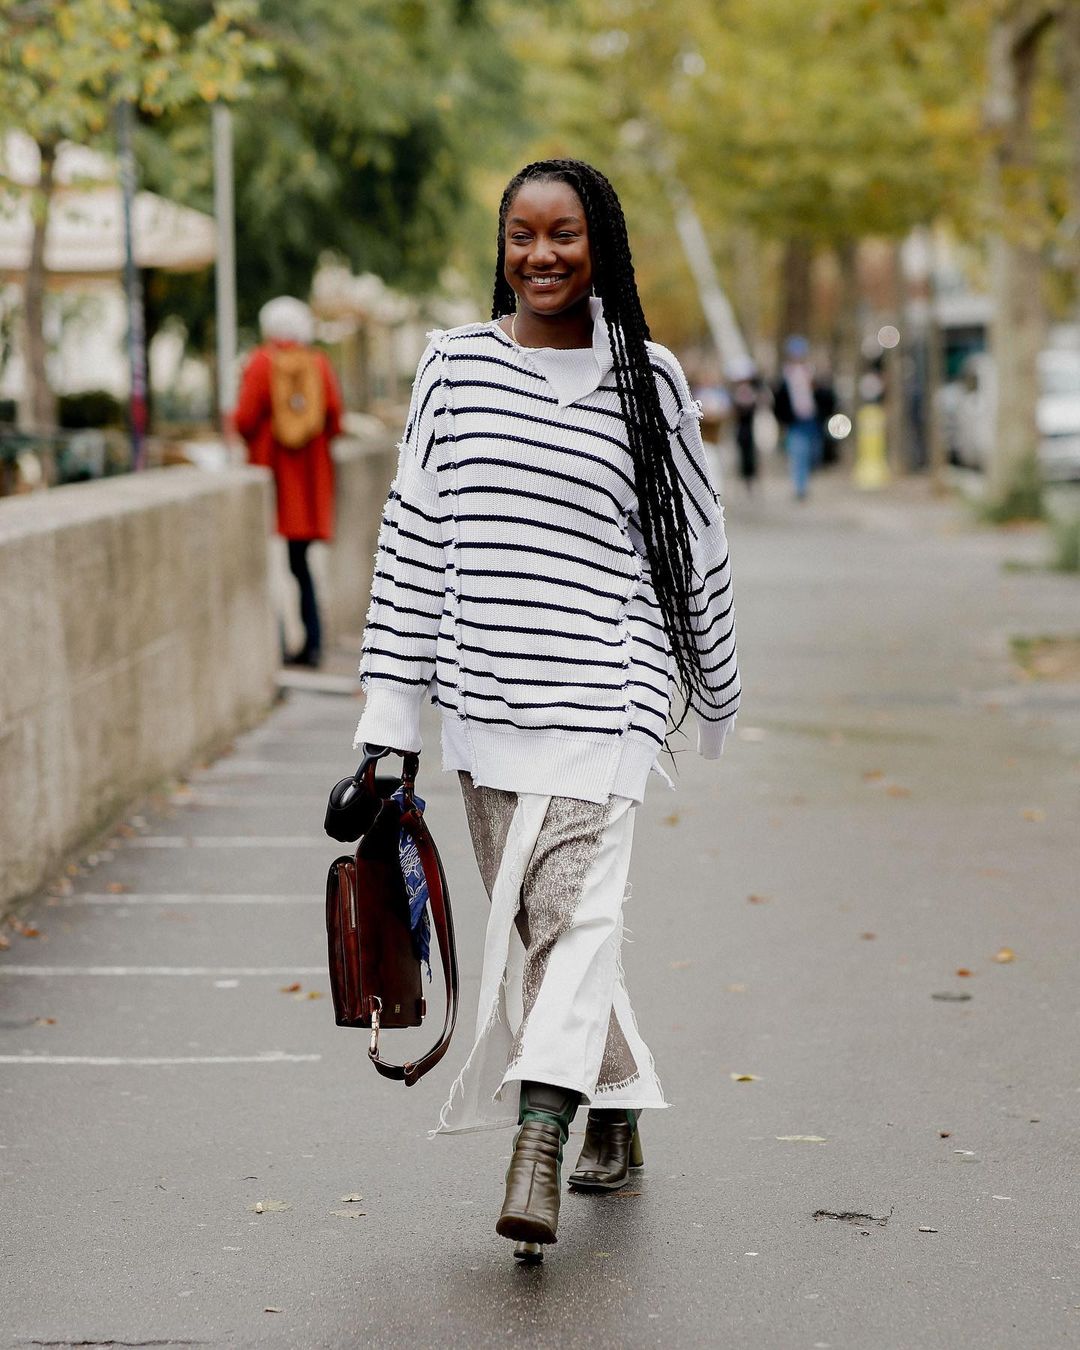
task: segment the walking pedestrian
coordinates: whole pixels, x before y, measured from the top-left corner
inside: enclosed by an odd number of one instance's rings
[[[755,421],[758,405],[760,382],[756,365],[750,357],[743,357],[732,362],[727,372],[731,390],[730,396],[735,418],[735,434],[740,477],[748,494],[752,491],[758,472],[758,453],[755,430]]]
[[[802,501],[807,496],[810,473],[816,464],[820,453],[821,437],[812,373],[809,361],[809,345],[803,336],[790,336],[784,344],[785,360],[780,381],[774,393],[774,411],[778,422],[785,433],[785,444],[796,499]]]
[[[321,664],[322,640],[321,619],[307,552],[314,540],[329,541],[333,536],[334,475],[329,443],[341,430],[342,402],[334,372],[324,354],[312,347],[314,323],[310,308],[297,298],[282,296],[267,302],[258,318],[263,344],[254,351],[245,369],[236,410],[236,428],[247,443],[250,463],[271,468],[275,480],[277,531],[287,540],[289,565],[298,586],[305,642],[297,652],[285,656],[286,663],[317,667]]]
[[[478,867],[491,901],[474,1044],[440,1117],[440,1132],[518,1124],[497,1232],[516,1241],[515,1256],[535,1260],[556,1237],[563,1147],[578,1104],[590,1105],[585,1143],[569,1182],[578,1190],[618,1190],[641,1160],[639,1112],[667,1105],[631,1008],[621,966],[622,914],[635,812],[665,739],[676,684],[697,716],[699,750],[707,759],[719,756],[739,703],[730,567],[722,511],[708,478],[697,407],[676,357],[651,341],[636,288],[622,207],[610,182],[593,167],[573,159],[532,163],[511,179],[501,201],[492,320],[433,334],[419,364],[406,433],[380,539],[361,667],[367,698],[355,741],[420,750],[420,704],[426,692],[441,709],[443,768],[459,772]]]

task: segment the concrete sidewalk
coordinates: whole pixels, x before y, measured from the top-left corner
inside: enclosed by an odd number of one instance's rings
[[[39,898],[0,960],[0,1046],[3,1323],[8,1343],[320,1346],[745,1346],[763,1350],[929,1347],[1006,1349],[1080,1344],[1080,1206],[1077,1202],[1077,798],[1080,785],[1080,685],[1021,680],[1009,652],[1012,636],[1080,635],[1080,588],[1075,579],[1003,567],[1041,554],[1040,537],[973,531],[955,509],[900,490],[868,503],[828,484],[802,509],[773,483],[761,502],[728,501],[746,695],[737,734],[719,765],[679,754],[677,795],[656,783],[639,817],[626,975],[673,1109],[644,1120],[644,1177],[623,1194],[565,1198],[559,1242],[539,1269],[515,1269],[494,1229],[509,1134],[426,1139],[470,1039],[486,903],[466,839],[456,783],[426,767],[422,784],[453,888],[465,995],[463,1025],[443,1066],[412,1091],[378,1078],[366,1063],[364,1034],[334,1028],[324,969],[322,878],[337,848],[320,833],[326,790],[351,767],[356,698],[294,690],[270,719],[70,877],[70,893]],[[434,1035],[431,1027],[397,1037],[404,1054]]]

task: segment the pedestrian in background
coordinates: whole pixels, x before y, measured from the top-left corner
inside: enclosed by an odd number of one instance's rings
[[[821,434],[807,340],[800,336],[789,336],[784,345],[785,359],[780,380],[774,392],[774,410],[777,421],[785,434],[785,445],[796,500],[804,500],[807,495],[810,474],[820,455]]]
[[[305,639],[302,648],[285,658],[287,663],[319,667],[322,650],[321,620],[307,551],[315,540],[330,541],[333,536],[334,475],[329,443],[341,430],[342,403],[337,381],[327,357],[313,347],[314,319],[308,306],[294,297],[278,297],[264,305],[258,316],[263,343],[250,357],[243,375],[236,414],[236,427],[247,444],[250,462],[272,469],[275,480],[277,532],[287,540],[290,570],[297,581]]]
[[[755,432],[755,420],[758,407],[760,384],[756,365],[750,357],[744,357],[731,362],[728,371],[730,394],[735,420],[735,435],[738,459],[739,475],[747,492],[751,492],[758,473],[758,451]]]
[[[676,684],[697,716],[699,752],[718,757],[740,701],[728,549],[722,511],[709,480],[696,405],[676,357],[652,341],[638,298],[622,206],[606,177],[580,160],[549,160],[528,165],[506,187],[500,209],[492,320],[434,334],[419,364],[405,437],[379,543],[361,669],[367,699],[355,741],[419,751],[421,702],[428,693],[441,709],[443,767],[459,772],[479,870],[491,900],[474,1044],[439,1121],[445,1132],[518,1124],[498,1230],[525,1260],[556,1240],[563,1145],[580,1102],[590,1106],[584,1145],[569,1184],[581,1190],[616,1191],[642,1159],[637,1120],[642,1109],[666,1106],[649,1051],[637,1028],[621,970],[622,916],[635,813],[664,743]]]

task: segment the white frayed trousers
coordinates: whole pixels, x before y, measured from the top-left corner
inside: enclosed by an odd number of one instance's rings
[[[614,795],[603,805],[572,798],[513,793],[474,785],[469,774],[460,775],[476,858],[490,901],[474,1042],[464,1068],[454,1084],[435,1133],[469,1131],[518,1123],[518,1094],[506,1087],[525,1081],[545,1082],[577,1091],[594,1107],[636,1109],[666,1107],[650,1053],[637,1028],[622,971],[623,909],[632,844],[635,802]]]

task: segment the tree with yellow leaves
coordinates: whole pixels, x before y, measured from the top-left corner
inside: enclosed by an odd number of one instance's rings
[[[190,34],[182,38],[155,0],[16,0],[0,12],[0,131],[17,128],[32,136],[40,156],[40,172],[32,195],[33,237],[24,290],[25,350],[29,390],[28,413],[31,430],[47,431],[55,424],[55,407],[47,377],[43,324],[46,282],[45,243],[58,149],[63,141],[92,145],[108,136],[115,109],[127,103],[149,118],[193,102],[235,101],[248,93],[247,76],[253,68],[270,62],[268,48],[250,38],[244,27],[256,11],[252,0],[223,0],[207,5],[208,17]]]

